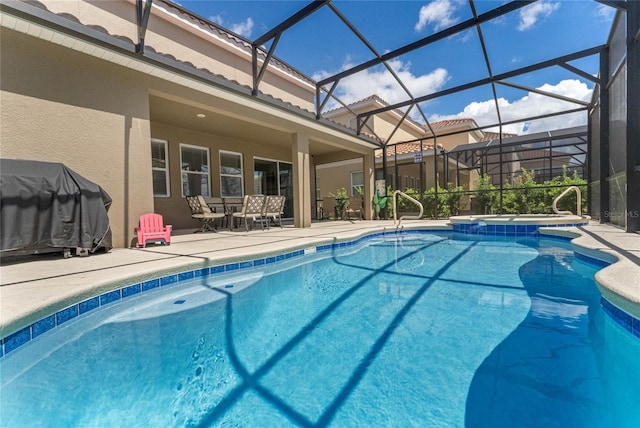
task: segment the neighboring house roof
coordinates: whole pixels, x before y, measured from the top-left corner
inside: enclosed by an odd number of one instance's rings
[[[466,129],[474,133],[477,141],[488,141],[499,138],[499,133],[485,132],[479,129],[476,121],[472,118],[448,119],[430,123],[430,127],[407,117],[406,120],[413,125],[421,128],[426,135],[431,135],[431,128],[437,134],[447,134],[447,131],[455,132]],[[368,106],[370,111],[376,108],[389,106],[390,104],[378,95],[374,94],[370,96],[349,104],[345,107],[340,107],[327,111],[322,116],[331,120],[341,115],[349,113],[349,110],[356,111]],[[404,115],[404,112],[395,108],[392,112],[401,117]],[[503,134],[503,138],[515,136],[518,134]]]
[[[420,142],[410,142],[408,143],[404,143],[396,144],[388,146],[387,151],[387,158],[395,158],[396,155],[399,156],[407,155],[419,152],[421,151]],[[422,143],[422,151],[432,151],[434,147],[432,143]],[[381,160],[382,156],[382,150],[375,150],[375,157]],[[438,145],[438,149],[443,149],[442,145]]]
[[[330,120],[344,114],[350,114],[352,113],[348,110],[355,111],[362,107],[369,107],[365,110],[369,111],[383,107],[388,107],[390,104],[379,96],[374,94],[352,103],[348,104],[346,108],[342,106],[325,112],[322,116]],[[422,124],[406,116],[405,121],[411,125],[412,125],[420,130],[424,129]],[[404,116],[405,113],[399,109],[388,110],[392,114],[394,114],[400,118]]]
[[[486,141],[499,140],[500,136],[500,134],[495,132],[488,132],[486,131],[482,133],[484,135],[481,141]],[[508,133],[502,133],[503,140],[504,139],[505,139],[518,136],[518,134]]]
[[[555,150],[550,152],[549,149],[532,149],[524,151],[518,153],[519,160],[537,160],[546,159],[550,157],[555,160],[560,157],[564,158],[571,157],[572,154],[565,152]]]
[[[477,128],[477,124],[474,119],[470,118],[462,118],[460,119],[449,119],[436,122],[430,123],[431,127],[435,130],[440,129],[454,128],[458,128],[466,126],[470,128]],[[428,132],[430,128],[426,125],[422,125]]]

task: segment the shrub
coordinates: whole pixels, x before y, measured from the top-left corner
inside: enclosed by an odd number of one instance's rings
[[[417,206],[414,203],[407,199],[400,196],[397,200],[397,207],[400,212],[414,212],[418,210]],[[420,199],[420,195],[419,191],[412,188],[409,188],[402,192],[419,201]]]
[[[491,182],[490,178],[486,173],[476,180],[476,188],[475,199],[474,201],[480,214],[485,214],[492,213],[494,209],[497,205],[497,201],[499,197],[495,187]]]
[[[563,166],[563,174],[549,181],[545,182],[545,185],[550,186],[560,186],[558,187],[551,187],[544,190],[544,202],[548,213],[553,213],[552,206],[554,199],[558,196],[570,186],[577,186],[581,189],[582,207],[582,213],[586,212],[587,208],[587,181],[579,177],[578,176],[576,171],[574,171],[573,176],[568,176],[567,173],[566,166]],[[577,214],[576,200],[575,194],[571,193],[559,200],[557,206],[558,210],[563,211],[570,211]]]
[[[535,173],[522,168],[521,175],[515,178],[513,187],[508,185],[504,186],[503,195],[503,206],[502,213],[524,214],[544,212],[545,207],[544,200],[544,192],[535,181]]]
[[[424,215],[431,218],[446,217],[450,217],[450,207],[448,203],[448,197],[446,189],[444,189],[438,186],[437,191],[437,200],[436,197],[436,188],[432,187],[424,192],[424,200],[423,204],[424,208]],[[437,206],[437,214],[436,211],[436,204]]]

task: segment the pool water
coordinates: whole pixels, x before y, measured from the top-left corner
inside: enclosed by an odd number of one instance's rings
[[[5,426],[203,426],[284,427],[290,426],[379,427],[471,426],[476,427],[640,427],[640,341],[605,315],[600,306],[600,295],[592,280],[596,267],[575,259],[568,243],[540,238],[469,238],[431,233],[371,239],[357,246],[311,256],[243,274],[204,277],[149,292],[84,315],[42,335],[0,359],[0,425]]]

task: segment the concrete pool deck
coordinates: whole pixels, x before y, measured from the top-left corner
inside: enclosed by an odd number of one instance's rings
[[[192,230],[175,232],[170,246],[149,246],[144,249],[115,249],[109,252],[65,259],[59,253],[21,258],[3,257],[0,269],[0,337],[5,337],[41,319],[76,303],[111,290],[160,276],[244,259],[248,259],[345,240],[351,240],[370,233],[395,230],[394,221],[327,221],[312,224],[311,228],[299,229],[290,227],[245,232],[244,229],[194,234]],[[635,317],[640,319],[640,235],[625,232],[617,228],[592,222],[588,226],[548,228],[544,233],[567,236],[582,235],[571,242],[583,254],[600,259],[618,262],[596,273],[596,281],[603,294],[608,300]],[[403,222],[404,228],[451,230],[449,220],[412,220]]]

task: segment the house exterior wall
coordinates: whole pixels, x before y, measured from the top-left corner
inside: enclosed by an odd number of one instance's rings
[[[52,44],[44,44],[33,38],[3,28],[1,33],[0,92],[0,139],[2,143],[0,154],[3,158],[18,158],[62,163],[104,188],[114,201],[109,211],[114,246],[127,246],[140,215],[153,210],[151,171],[150,132],[148,98],[146,88],[137,82],[134,73],[128,70]]]
[[[213,134],[198,132],[189,129],[151,122],[151,138],[168,141],[168,148],[170,193],[170,197],[154,197],[154,204],[156,212],[163,214],[166,222],[172,224],[175,229],[186,229],[198,227],[198,222],[192,219],[190,210],[182,193],[181,169],[180,160],[180,143],[209,149],[210,184],[211,196],[220,197],[220,150],[241,153],[243,162],[243,184],[244,194],[254,194],[254,158],[258,157],[287,162],[292,162],[291,150],[270,146],[264,146],[245,141],[240,141]]]
[[[316,167],[316,173],[320,191],[319,194],[320,199],[331,196],[330,194],[335,195],[337,190],[344,187],[350,196],[351,172],[363,172],[363,163],[362,159],[352,159],[350,160],[322,165]]]
[[[207,70],[248,87],[253,85],[251,52],[246,44],[203,26],[160,1],[154,1],[145,37],[145,46],[160,54],[169,55],[181,61],[189,63],[197,68]],[[41,3],[54,13],[68,13],[85,25],[103,27],[109,34],[125,37],[136,43],[138,38],[137,31],[135,0],[88,1],[84,0],[42,0]],[[270,67],[260,85],[260,91],[309,111],[314,111],[315,86],[277,67]]]
[[[109,212],[115,247],[126,247],[134,244],[133,231],[142,213],[159,212],[175,229],[195,227],[181,192],[180,143],[209,148],[211,196],[220,196],[219,171],[219,149],[240,153],[243,157],[244,193],[254,193],[254,157],[292,163],[290,181],[300,178],[307,188],[298,190],[298,202],[303,211],[293,211],[294,219],[301,215],[300,227],[308,226],[314,189],[308,178],[297,177],[291,136],[302,133],[308,135],[309,145],[326,154],[351,152],[352,157],[369,150],[369,143],[300,115],[282,103],[270,103],[248,96],[247,91],[235,91],[231,79],[227,86],[201,81],[185,71],[172,70],[169,56],[160,64],[93,39],[93,30],[86,29],[87,34],[76,37],[77,22],[101,31],[105,40],[119,35],[134,43],[135,2],[131,1],[45,1],[50,13],[30,4],[16,5],[25,10],[25,17],[13,14],[11,6],[2,15],[0,118],[1,156],[63,163],[104,188],[114,200]],[[182,107],[203,109],[226,127],[225,117],[235,121],[235,128],[202,132],[197,126],[181,125],[186,118],[152,121],[153,114],[163,116],[167,103],[178,110]],[[151,138],[168,141],[170,198],[153,197]],[[286,93],[308,89],[286,75],[278,75],[271,66],[264,79]],[[188,50],[190,44],[198,45],[197,37],[175,24],[164,23],[154,16],[157,30],[188,39],[179,49]],[[309,171],[309,164],[298,165],[297,171]],[[297,96],[293,95],[286,101],[293,104]],[[309,163],[311,153],[307,153],[303,161]],[[233,138],[233,134],[246,136]]]
[[[469,133],[464,133],[444,136],[442,137],[438,137],[437,140],[438,145],[442,146],[446,150],[450,150],[459,145],[468,144],[478,142],[473,136],[471,132],[467,132]],[[433,142],[433,140],[428,140],[429,144]]]
[[[375,131],[381,138],[386,139],[394,130],[400,117],[388,113],[388,114],[373,117],[369,121],[373,120],[374,128]],[[406,122],[400,126],[389,141],[389,144],[404,141],[413,140],[424,136],[424,133],[416,126],[415,126]]]

